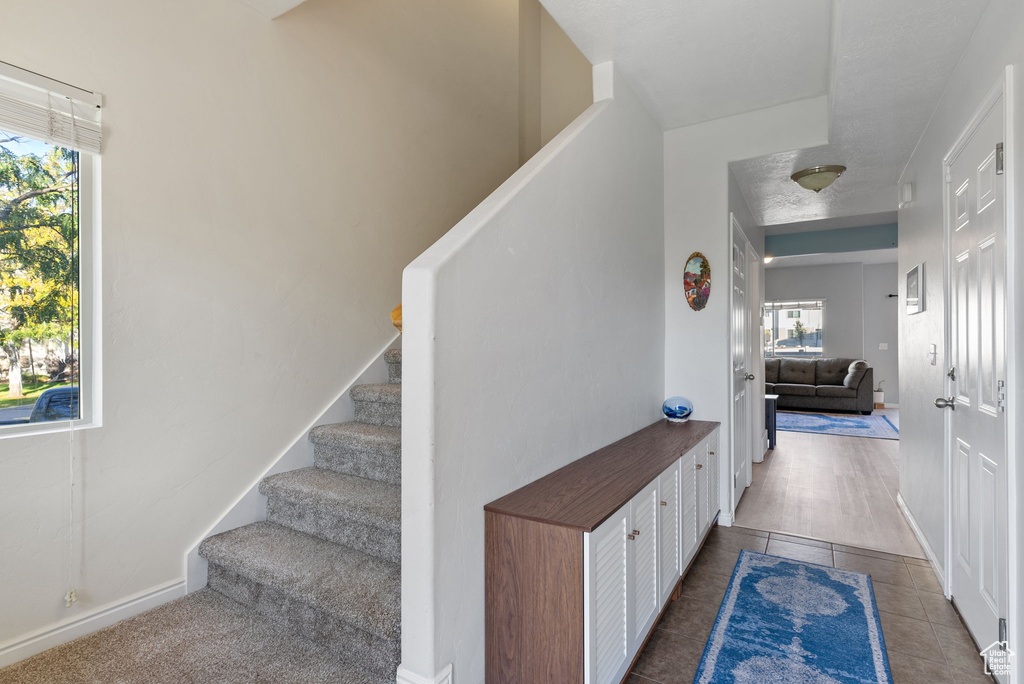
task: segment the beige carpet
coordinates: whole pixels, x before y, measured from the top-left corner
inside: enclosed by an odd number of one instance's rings
[[[337,656],[299,637],[216,592],[204,590],[0,670],[0,684],[237,684],[288,684],[380,684],[380,677],[355,671],[344,665]]]

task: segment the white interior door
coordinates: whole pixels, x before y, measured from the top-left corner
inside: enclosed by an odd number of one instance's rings
[[[1008,602],[1006,417],[1003,398],[1006,376],[1005,311],[1005,180],[997,147],[1004,139],[1003,102],[998,98],[977,125],[966,131],[947,162],[950,296],[949,306],[950,396],[935,403],[946,411],[951,445],[952,524],[951,529],[951,592],[964,620],[983,649],[999,637],[999,619],[1007,617]]]
[[[732,237],[731,357],[732,361],[732,451],[729,487],[731,494],[728,511],[731,519],[745,488],[749,484],[752,460],[749,397],[753,375],[748,371],[749,327],[749,311],[747,295],[748,254],[751,250],[747,239],[734,215],[730,214]]]
[[[759,463],[763,461],[767,446],[767,435],[765,427],[764,347],[763,308],[763,264],[761,256],[748,244],[748,269],[747,273],[748,291],[748,326],[749,340],[747,350],[747,366],[749,373],[755,377],[750,382],[748,394],[748,413],[750,420],[751,461]],[[752,468],[748,468],[746,486],[752,483]]]

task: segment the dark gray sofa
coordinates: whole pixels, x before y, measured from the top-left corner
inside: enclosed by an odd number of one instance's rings
[[[859,411],[868,416],[873,410],[873,371],[865,360],[830,358],[774,358],[765,360],[765,393],[778,395],[777,407],[828,410],[840,410]]]

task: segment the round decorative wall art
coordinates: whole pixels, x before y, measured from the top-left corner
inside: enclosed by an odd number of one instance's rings
[[[711,270],[707,258],[699,252],[693,252],[687,260],[684,273],[684,292],[689,306],[696,311],[702,310],[706,305],[710,295],[711,283]]]

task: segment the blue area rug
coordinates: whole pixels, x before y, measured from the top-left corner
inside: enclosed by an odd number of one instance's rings
[[[870,578],[864,574],[747,551],[742,551],[695,677],[694,684],[762,684],[773,682],[792,684],[891,684],[892,679]]]
[[[776,430],[887,439],[899,439],[899,429],[885,416],[841,415],[777,411],[776,419]]]

